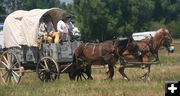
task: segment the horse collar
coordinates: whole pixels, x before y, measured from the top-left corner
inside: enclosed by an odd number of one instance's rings
[[[153,43],[154,41],[152,35],[149,43],[151,43],[149,45],[151,53],[154,54]]]

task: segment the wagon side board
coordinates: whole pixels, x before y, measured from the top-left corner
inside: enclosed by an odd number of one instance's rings
[[[77,47],[79,47],[80,43],[81,45],[82,43],[81,41],[78,41],[74,42],[64,42],[56,44],[55,43],[47,44],[43,44],[42,51],[42,53],[40,57],[47,56],[48,56],[52,57],[55,61],[59,63],[64,62],[64,63],[67,62],[72,62],[73,58],[73,55]]]

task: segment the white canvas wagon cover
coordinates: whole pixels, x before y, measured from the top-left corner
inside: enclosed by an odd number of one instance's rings
[[[38,45],[38,39],[39,25],[41,17],[45,14],[49,14],[51,16],[54,27],[56,29],[57,22],[63,18],[63,13],[65,13],[65,11],[61,9],[57,8],[54,8],[50,9],[34,9],[29,11],[19,10],[14,12],[7,16],[7,17],[4,23],[4,27],[2,37],[2,48],[17,47],[21,47],[21,45],[24,45],[37,47]]]
[[[154,36],[156,33],[156,31],[149,31],[147,32],[143,32],[133,33],[132,36],[134,40],[140,40],[144,39],[149,36]]]

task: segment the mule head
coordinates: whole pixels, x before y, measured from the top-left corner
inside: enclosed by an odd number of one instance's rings
[[[161,29],[163,30],[160,32],[163,36],[162,43],[163,47],[164,46],[167,48],[168,52],[173,53],[175,49],[174,46],[172,38],[167,28],[166,27]]]

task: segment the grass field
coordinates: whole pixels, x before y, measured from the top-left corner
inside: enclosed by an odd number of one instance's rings
[[[37,80],[35,72],[29,72],[24,75],[19,85],[9,85],[7,86],[2,84],[2,82],[0,79],[0,96],[164,96],[165,94],[165,81],[176,81],[180,80],[180,44],[176,44],[175,49],[175,53],[171,54],[167,54],[169,53],[165,50],[161,50],[160,53],[160,58],[161,64],[156,65],[152,65],[151,70],[150,76],[151,80],[149,81],[141,81],[136,78],[144,73],[144,70],[140,69],[141,68],[127,69],[125,71],[131,80],[132,81],[127,81],[123,80],[121,75],[119,74],[118,69],[115,69],[115,73],[114,80],[104,80],[105,77],[106,79],[106,75],[103,69],[93,69],[92,74],[94,78],[94,80],[81,81],[70,81],[67,74],[61,74],[60,78],[61,79],[54,82],[47,83],[43,83]]]

